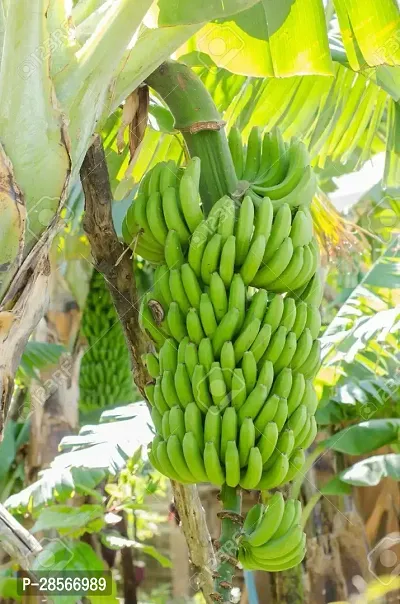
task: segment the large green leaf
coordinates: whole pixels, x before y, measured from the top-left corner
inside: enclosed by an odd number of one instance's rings
[[[147,407],[144,403],[134,403],[102,413],[101,424],[81,427],[80,434],[66,437],[60,442],[60,449],[65,452],[57,456],[48,468],[41,473],[39,480],[6,500],[5,506],[21,513],[37,509],[54,500],[65,502],[74,492],[94,495],[94,488],[109,475],[114,475],[126,466],[128,461],[140,447],[148,444],[152,440],[151,420]]]
[[[400,481],[400,454],[390,454],[373,456],[358,462],[349,468],[340,473],[340,480],[348,484],[356,486],[376,486],[384,477],[390,477],[397,481]]]
[[[219,0],[207,0],[207,2],[200,2],[196,1],[188,2],[184,0],[158,0],[159,14],[158,21],[159,25],[164,26],[203,23],[215,19],[226,17],[247,9],[258,2],[258,0],[226,0],[222,2]]]
[[[351,455],[360,455],[368,453],[381,447],[392,443],[398,440],[400,427],[400,419],[378,419],[364,422],[347,427],[324,441],[323,445],[327,448],[343,453]]]
[[[56,529],[62,535],[66,535],[72,537],[78,537],[86,532],[91,533],[100,531],[104,524],[104,509],[102,505],[88,504],[84,504],[79,507],[56,505],[45,507],[40,513],[34,525],[31,529],[31,532],[36,533],[45,530]]]
[[[373,66],[382,64],[393,65],[400,65],[400,46],[399,42],[400,20],[399,9],[394,0],[362,0],[333,0],[336,10],[344,43],[349,61],[353,69],[363,69],[366,65]]]
[[[224,20],[205,24],[180,51],[198,50],[208,55],[218,68],[225,68],[234,73],[258,77],[286,77],[296,75],[319,74],[329,76],[334,72],[330,54],[323,7],[320,0],[284,0],[278,4],[270,0],[263,0],[245,10]]]
[[[400,254],[396,237],[384,253],[378,259],[361,282],[352,292],[325,331],[321,339],[323,364],[318,377],[319,385],[322,389],[321,408],[318,412],[318,420],[322,423],[338,423],[346,418],[396,417],[400,409],[400,378],[399,368],[400,348],[398,335],[399,331],[400,311]]]

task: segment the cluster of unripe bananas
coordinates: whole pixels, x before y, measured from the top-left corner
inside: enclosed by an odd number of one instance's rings
[[[320,347],[317,338],[321,323],[319,308],[322,296],[322,287],[318,272],[319,256],[309,208],[315,189],[314,177],[300,143],[283,144],[285,171],[275,171],[283,181],[272,185],[265,153],[273,159],[271,148],[281,149],[279,132],[266,136],[253,171],[255,176],[265,169],[260,186],[272,186],[271,197],[262,198],[246,183],[246,194],[241,202],[227,196],[220,199],[205,216],[199,195],[200,161],[193,157],[184,171],[171,162],[158,163],[143,179],[136,198],[128,211],[123,224],[124,239],[131,248],[156,266],[153,290],[143,297],[140,314],[141,326],[154,342],[156,351],[147,354],[145,360],[152,382],[147,385],[146,394],[152,406],[152,417],[157,433],[149,450],[149,459],[159,471],[170,478],[185,483],[208,481],[214,484],[262,490],[276,488],[290,481],[303,467],[305,450],[315,438],[317,429],[314,417],[318,402],[312,382],[320,364]],[[243,535],[241,550],[242,564],[250,568],[249,546]],[[249,178],[249,152],[254,153],[255,145],[249,140],[242,174]],[[295,178],[291,167],[294,161],[298,164]],[[303,164],[296,157],[302,154]]]
[[[306,538],[301,526],[301,505],[299,500],[289,499],[285,502],[281,493],[276,492],[271,497],[267,505],[257,504],[251,508],[246,517],[243,527],[243,534],[240,544],[238,559],[246,569],[255,570],[264,570],[270,572],[282,571],[293,567],[300,563],[304,557]]]
[[[79,379],[80,397],[79,406],[81,411],[88,411],[113,404],[133,401],[136,397],[130,364],[130,360],[122,328],[117,316],[108,288],[101,273],[95,270],[91,279],[87,298],[82,318],[82,334],[86,340],[87,348],[81,362]]]

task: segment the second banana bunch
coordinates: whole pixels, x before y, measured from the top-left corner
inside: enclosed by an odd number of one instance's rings
[[[149,450],[149,459],[162,474],[182,483],[208,482],[247,489],[270,490],[290,482],[304,465],[304,451],[314,440],[317,430],[315,417],[318,401],[312,381],[320,365],[320,345],[317,339],[321,324],[319,309],[322,297],[322,286],[318,271],[319,255],[309,207],[315,188],[315,180],[301,146],[303,164],[297,160],[299,143],[295,140],[292,145],[285,145],[285,170],[278,171],[273,163],[271,178],[258,179],[263,187],[282,178],[281,185],[268,195],[265,191],[249,189],[241,202],[227,196],[216,202],[208,216],[204,215],[199,192],[200,160],[192,157],[185,169],[178,168],[173,162],[163,162],[155,166],[143,179],[137,195],[124,220],[123,231],[125,241],[137,253],[155,265],[154,288],[142,300],[140,315],[141,326],[154,343],[154,350],[146,355],[145,361],[152,381],[145,387],[157,433]],[[288,500],[283,507],[275,536],[265,534],[263,517],[272,515],[271,505],[252,511],[242,538],[239,558],[245,567],[281,570],[304,555],[304,538],[298,522],[298,512]],[[273,161],[279,135],[272,133],[255,163],[267,175],[268,157]],[[241,176],[248,177],[255,146],[249,139]],[[289,545],[283,546],[285,534],[290,533]],[[232,155],[236,152],[231,138]]]

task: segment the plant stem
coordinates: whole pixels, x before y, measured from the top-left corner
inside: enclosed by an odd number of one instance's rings
[[[240,512],[241,510],[241,492],[224,484],[221,490],[220,496],[223,506],[223,510],[219,515],[221,518],[221,534],[219,542],[218,555],[218,563],[215,581],[215,591],[213,599],[218,602],[229,603],[232,587],[232,582],[236,568],[238,545],[238,536],[241,520]]]
[[[149,86],[157,92],[169,107],[175,119],[175,128],[181,131],[191,156],[198,156],[201,162],[200,194],[207,214],[214,203],[224,195],[234,193],[237,188],[237,180],[224,128],[224,124],[211,96],[199,78],[186,65],[172,61],[166,61],[146,79]]]

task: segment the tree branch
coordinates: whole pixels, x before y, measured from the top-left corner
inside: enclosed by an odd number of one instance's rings
[[[132,261],[128,249],[119,241],[113,225],[111,208],[112,196],[105,157],[101,139],[97,136],[87,153],[81,169],[81,177],[85,198],[85,213],[83,225],[89,239],[96,269],[102,273],[107,281],[117,313],[121,321],[132,358],[134,379],[140,391],[144,396],[144,387],[151,379],[142,361],[142,356],[149,348],[149,342],[139,327],[139,302],[134,278]],[[212,568],[215,562],[214,553],[202,506],[195,486],[187,486],[171,481],[175,502],[199,585],[208,603],[213,602],[208,595],[213,592]]]
[[[0,504],[0,543],[6,552],[11,556],[13,560],[17,560],[22,569],[29,571],[35,558],[42,550],[40,543],[10,514],[2,504]]]

